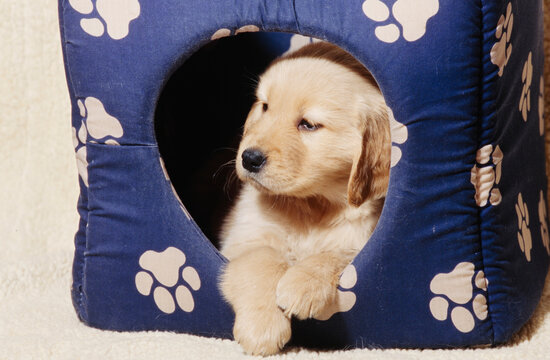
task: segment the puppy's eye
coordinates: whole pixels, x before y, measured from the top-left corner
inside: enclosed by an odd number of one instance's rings
[[[268,105],[267,103],[263,103],[262,108],[263,112],[266,112],[268,109]]]
[[[310,131],[314,131],[323,126],[319,124],[312,124],[306,120],[304,119],[302,119],[298,125],[298,129],[301,130]]]

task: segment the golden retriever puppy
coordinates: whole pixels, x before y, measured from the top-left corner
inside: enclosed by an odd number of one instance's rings
[[[378,221],[385,197],[389,177],[391,141],[386,104],[374,80],[364,67],[348,53],[330,43],[315,43],[274,61],[261,77],[256,92],[257,100],[249,112],[237,155],[236,172],[244,184],[239,197],[222,230],[222,253],[230,260],[221,277],[221,291],[235,312],[234,336],[247,353],[266,355],[278,352],[291,337],[291,317],[302,319],[315,317],[336,300],[339,276],[345,267],[363,247]]]

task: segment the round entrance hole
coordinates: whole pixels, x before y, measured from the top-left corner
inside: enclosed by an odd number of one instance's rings
[[[207,43],[184,62],[169,78],[158,100],[155,117],[155,129],[160,152],[175,190],[190,214],[208,239],[218,248],[220,244],[219,234],[224,220],[239,192],[240,182],[235,173],[235,159],[246,117],[255,99],[255,90],[259,77],[273,60],[283,54],[315,41],[311,38],[293,34],[255,32],[220,38]]]

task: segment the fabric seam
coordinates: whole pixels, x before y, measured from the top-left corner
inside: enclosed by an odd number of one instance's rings
[[[482,130],[486,125],[483,124],[484,113],[483,110],[483,105],[486,100],[483,95],[483,88],[485,73],[484,51],[485,37],[484,28],[486,15],[483,8],[484,4],[484,0],[479,0],[480,20],[480,56],[479,60],[480,66],[480,75],[478,87],[479,93],[479,97],[478,118],[480,121],[480,126],[478,129],[478,149],[481,145],[481,134]],[[485,249],[483,245],[483,240],[481,236],[481,232],[483,220],[482,213],[482,208],[478,208],[478,230],[480,254],[482,266],[486,279],[487,271],[485,261]],[[489,285],[487,287],[487,311],[490,323],[490,341],[493,346],[495,343],[495,331],[494,320],[492,315],[490,301],[491,297]],[[488,126],[491,136],[491,140],[494,139],[494,133],[495,131],[494,126]]]

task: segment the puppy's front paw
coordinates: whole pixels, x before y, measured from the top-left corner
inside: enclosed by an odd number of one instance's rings
[[[276,290],[276,303],[284,312],[288,316],[294,316],[302,320],[308,318],[314,317],[322,312],[324,308],[334,301],[337,291],[336,284],[330,279],[323,278],[314,274],[310,273],[306,267],[302,267],[298,264],[290,268],[280,280]]]
[[[277,353],[289,340],[291,336],[291,323],[289,318],[284,315],[280,309],[276,308],[272,310],[243,312],[236,314],[235,322],[233,330],[234,338],[242,347],[246,353],[253,355],[271,355]]]

